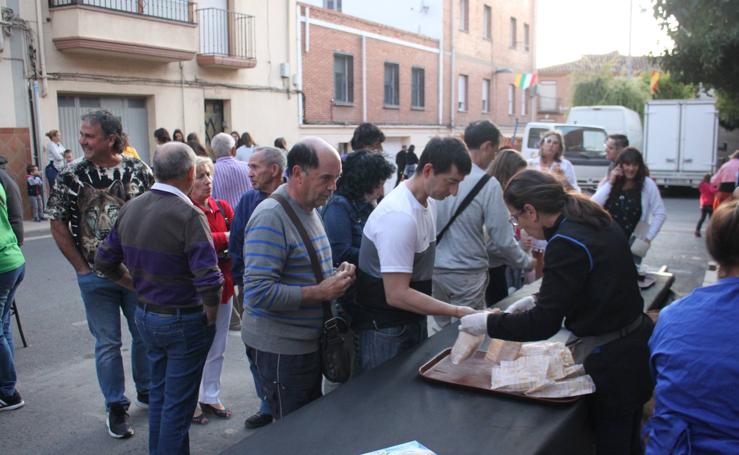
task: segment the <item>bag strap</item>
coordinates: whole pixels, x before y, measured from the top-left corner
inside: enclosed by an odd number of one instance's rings
[[[231,221],[226,214],[225,210],[220,199],[214,199],[216,203],[221,214],[225,221],[227,230],[231,231],[230,230],[230,227]]]
[[[467,195],[461,203],[451,218],[443,229],[439,233],[436,238],[437,246],[445,233],[456,219],[469,205],[485,184],[489,181],[491,177],[489,174],[484,174],[477,183]]]
[[[311,262],[311,264],[317,283],[322,282],[324,278],[317,253],[303,224],[294,210],[285,197],[278,194],[272,194],[270,197],[278,202],[282,207],[297,230],[302,240]],[[324,322],[332,317],[331,309],[329,302],[322,302]]]

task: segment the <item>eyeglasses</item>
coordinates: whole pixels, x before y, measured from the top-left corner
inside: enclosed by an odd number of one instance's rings
[[[548,137],[544,139],[544,143],[548,144],[552,144],[559,145],[561,144],[559,140],[555,138],[549,137]]]
[[[511,215],[508,220],[511,225],[515,228],[519,228],[519,222],[518,217],[523,214],[523,210],[522,210],[517,214],[511,214]]]

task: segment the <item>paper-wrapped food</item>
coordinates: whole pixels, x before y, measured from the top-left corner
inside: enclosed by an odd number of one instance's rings
[[[586,375],[582,365],[575,364],[569,350],[564,344],[556,342],[525,343],[519,348],[518,357],[514,360],[501,360],[499,364],[492,364],[491,388],[498,391],[520,393],[535,397],[550,398],[570,397],[588,394],[595,392],[595,386],[590,376]]]
[[[477,336],[470,334],[464,331],[459,331],[459,333],[456,341],[452,348],[450,358],[453,365],[458,365],[471,356],[474,352],[478,350],[485,338],[485,334]]]
[[[485,359],[499,364],[502,361],[511,361],[516,359],[522,346],[521,342],[510,341],[492,338],[491,340],[486,353]]]

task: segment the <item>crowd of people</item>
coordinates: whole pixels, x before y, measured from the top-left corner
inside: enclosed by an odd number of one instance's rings
[[[541,136],[539,157],[527,161],[514,149],[501,149],[502,133],[487,120],[469,123],[462,137],[432,137],[417,156],[413,145],[403,147],[392,164],[383,152],[384,133],[374,124],[359,124],[344,157],[324,139],[309,136],[289,147],[283,137],[270,146],[257,146],[249,133],[216,133],[207,152],[196,135],[159,128],[154,134],[158,144],[149,167],[128,144],[119,119],[105,110],[83,115],[79,141],[85,156],[59,167],[54,153],[45,172],[57,171],[44,215],[41,202],[34,202],[34,217],[50,217],[53,239],[76,273],[90,331],[95,339],[96,373],[108,414],[106,428],[112,438],[132,437],[121,352],[121,313],[131,335],[131,368],[138,404],[149,409],[149,453],[189,453],[189,425],[208,423],[209,418],[231,419],[233,411],[220,400],[220,381],[229,329],[240,329],[260,406],[245,422],[246,428],[258,428],[281,419],[339,385],[324,381],[318,340],[325,317],[323,302],[334,302],[331,312],[351,325],[356,335],[353,378],[421,344],[430,334],[461,318],[460,330],[506,340],[529,341],[551,338],[563,325],[579,340],[573,353],[597,385],[588,402],[599,454],[640,452],[642,407],[656,389],[657,407],[648,427],[650,449],[678,446],[688,431],[694,443],[715,451],[736,446],[738,404],[728,401],[730,380],[701,381],[700,371],[736,379],[739,372],[723,336],[734,336],[738,309],[721,303],[739,300],[739,208],[729,197],[714,211],[707,237],[709,252],[719,262],[721,279],[714,287],[699,290],[668,308],[655,326],[643,312],[638,266],[667,217],[664,205],[641,155],[622,135],[610,135],[605,149],[611,165],[592,198],[581,194],[562,133],[550,130]],[[0,185],[0,308],[5,323],[12,297],[23,278],[22,233],[13,232],[6,188]],[[23,406],[17,383],[7,322],[0,333],[0,411]],[[492,307],[514,289],[543,276],[539,292],[520,313],[503,313]],[[714,342],[681,349],[681,342],[704,323],[713,325]],[[706,391],[698,396],[716,406],[679,398],[683,385]],[[29,193],[39,197],[40,170],[29,165]],[[60,133],[50,132],[50,149],[62,150]],[[395,177],[395,189],[384,195],[384,182]],[[670,425],[679,418],[681,431]]]

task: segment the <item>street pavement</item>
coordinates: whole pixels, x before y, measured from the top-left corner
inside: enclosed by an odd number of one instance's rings
[[[27,260],[26,275],[16,298],[29,347],[24,348],[13,322],[18,388],[27,405],[16,411],[0,413],[0,454],[136,454],[147,453],[148,442],[147,411],[133,405],[129,411],[136,434],[128,440],[114,440],[106,433],[104,404],[96,379],[93,350],[94,341],[88,330],[74,272],[58,250],[49,234],[48,223],[26,223],[26,243],[22,248]],[[675,292],[684,294],[701,285],[709,258],[703,239],[693,238],[693,232],[699,214],[697,196],[666,198],[668,219],[645,260],[647,269],[656,269],[665,264],[676,274]],[[244,429],[243,421],[256,410],[258,405],[239,332],[230,332],[222,377],[222,401],[234,411],[231,420],[212,419],[206,426],[193,425],[189,434],[192,453],[212,454],[220,452],[253,432]],[[135,392],[130,373],[130,338],[124,327],[123,353],[129,399],[133,399]]]

